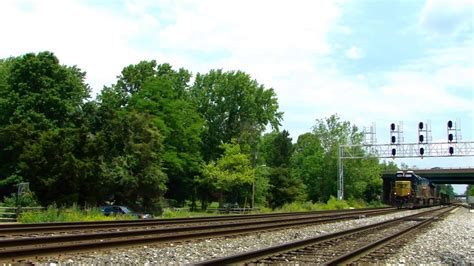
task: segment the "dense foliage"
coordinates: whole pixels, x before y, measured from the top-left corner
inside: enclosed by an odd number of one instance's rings
[[[474,196],[474,185],[468,185],[466,189],[466,195],[470,196]]]
[[[346,144],[361,144],[362,136],[357,127],[335,115],[325,119],[317,119],[313,130],[299,136],[294,144],[289,132],[278,128],[284,114],[278,110],[278,100],[273,89],[264,87],[244,72],[215,70],[193,76],[188,70],[182,68],[177,70],[168,64],[159,64],[153,60],[126,66],[118,76],[114,84],[104,87],[96,99],[89,99],[90,88],[85,82],[85,72],[76,67],[62,65],[54,54],[48,51],[0,60],[0,197],[10,199],[18,182],[30,182],[31,201],[44,205],[55,204],[59,206],[76,204],[94,206],[112,202],[159,211],[164,203],[181,206],[187,201],[205,208],[209,202],[236,203],[241,206],[255,205],[276,208],[297,201],[327,202],[336,192],[338,146]],[[394,165],[379,164],[376,157],[345,162],[346,194],[349,198],[371,201],[378,199],[381,193],[381,171]],[[262,135],[270,125],[273,131]],[[362,150],[354,149],[354,153],[364,155]]]

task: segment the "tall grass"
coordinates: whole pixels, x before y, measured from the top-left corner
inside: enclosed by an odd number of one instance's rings
[[[325,203],[318,202],[314,203],[310,202],[295,202],[286,204],[279,208],[273,210],[269,208],[265,207],[260,207],[259,211],[254,213],[286,212],[302,212],[307,211],[330,210],[338,210],[355,208],[381,207],[386,206],[379,202],[373,202],[367,203],[362,200],[353,199],[343,200],[339,200],[334,197],[330,197],[330,199]],[[170,209],[165,209],[162,215],[163,218],[179,218],[203,216],[214,216],[218,214],[212,213],[196,211],[174,211]]]
[[[20,214],[18,221],[21,223],[34,223],[57,222],[68,222],[91,221],[103,221],[114,220],[135,219],[134,217],[126,215],[114,216],[106,216],[101,212],[99,208],[94,207],[81,209],[76,205],[66,208],[59,208],[54,205],[50,205],[46,210],[36,211],[28,211]]]
[[[354,199],[343,200],[339,200],[336,198],[331,196],[327,203],[315,202],[317,203],[307,202],[295,202],[286,204],[281,207],[278,211],[287,212],[296,212],[307,211],[328,210],[338,210],[354,208],[382,207],[386,206],[379,202],[375,202],[367,203],[362,200]]]
[[[42,211],[29,211],[22,213],[18,219],[19,223],[33,223],[56,222],[96,221],[120,220],[129,219],[136,219],[135,217],[127,215],[111,216],[107,216],[103,215],[99,208],[95,207],[87,208],[82,209],[76,205],[66,208],[53,205]],[[297,212],[323,210],[337,210],[353,208],[380,207],[385,206],[379,202],[366,203],[361,200],[350,199],[346,201],[331,197],[327,203],[297,202],[289,203],[284,205],[280,208],[272,210],[266,207],[260,207],[259,211],[254,213],[287,212]],[[186,210],[174,211],[170,209],[165,209],[161,218],[185,218],[203,216],[214,216],[219,214],[202,211],[190,211]]]

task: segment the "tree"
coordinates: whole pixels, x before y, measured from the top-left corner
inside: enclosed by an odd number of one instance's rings
[[[392,161],[386,162],[385,160],[380,163],[380,167],[381,167],[383,171],[396,171],[400,170],[398,166]]]
[[[101,178],[104,189],[115,200],[119,202],[134,202],[139,201],[144,208],[160,208],[154,202],[159,200],[166,190],[166,186],[167,176],[163,171],[161,166],[162,146],[160,134],[149,115],[131,112],[125,114],[121,127],[121,131],[125,133],[122,138],[122,150],[106,159],[101,161]]]
[[[174,86],[173,80],[166,77],[159,76],[150,80],[144,84],[141,90],[133,95],[130,100],[129,107],[139,112],[143,112],[151,114],[157,127],[164,137],[164,142],[163,165],[169,178],[169,184],[170,189],[168,195],[182,203],[190,194],[186,192],[192,191],[194,176],[200,173],[200,166],[202,160],[200,150],[201,144],[201,134],[203,127],[203,121],[192,102],[180,95],[179,91]]]
[[[445,194],[449,195],[450,198],[454,198],[456,196],[456,192],[455,194],[454,189],[451,184],[440,184],[440,192]]]
[[[325,191],[322,183],[324,151],[318,138],[313,133],[306,133],[299,136],[295,146],[295,150],[291,158],[292,175],[301,179],[306,186],[309,199],[313,201],[319,201]]]
[[[321,182],[324,192],[321,199],[323,201],[327,201],[331,195],[335,195],[337,186],[336,182],[338,169],[338,153],[340,145],[355,144],[353,145],[361,144],[362,140],[362,133],[358,131],[357,127],[351,124],[347,121],[341,121],[337,115],[333,115],[324,120],[316,119],[316,124],[313,128],[313,133],[319,140],[324,151],[324,158],[322,164]],[[377,159],[368,157],[368,159],[360,160],[344,160],[345,195],[349,198],[361,198],[370,197],[366,200],[372,200],[378,198],[377,194],[381,194],[382,185],[382,181],[380,180],[381,170]],[[351,154],[362,156],[367,155],[359,148],[352,148]]]
[[[76,150],[80,148],[80,143],[77,118],[82,112],[85,100],[89,97],[89,87],[84,81],[85,73],[76,67],[71,67],[60,65],[59,61],[51,52],[43,52],[36,54],[29,54],[4,60],[0,64],[0,148],[0,159],[2,163],[0,173],[4,179],[3,186],[22,181],[30,182],[33,190],[38,193],[39,200],[45,203],[51,202],[49,198],[55,195],[68,195],[73,198],[77,193],[76,178],[80,178],[86,170],[87,165],[76,154]],[[56,189],[60,184],[64,185],[64,190]]]
[[[464,193],[468,196],[474,196],[474,185],[468,185],[466,188],[466,192]]]
[[[290,166],[290,162],[293,152],[293,145],[288,131],[285,130],[281,132],[274,132],[264,135],[262,139],[262,145],[259,154],[261,154],[262,159],[266,166],[269,167],[269,175],[270,191],[269,200],[270,204],[273,208],[281,206],[286,203],[298,200],[303,200],[305,197],[305,188],[301,179],[297,176],[292,175],[292,172]]]
[[[241,203],[250,202],[251,186],[255,180],[255,170],[252,168],[249,155],[241,153],[240,145],[235,140],[231,143],[227,144],[222,144],[221,147],[224,151],[224,155],[215,162],[213,161],[203,166],[203,175],[198,179],[198,183],[209,188],[218,194],[220,206],[222,206],[225,200],[233,202],[239,202]]]
[[[203,121],[189,95],[189,82],[191,75],[186,69],[173,70],[169,64],[158,65],[155,60],[150,61],[142,61],[135,65],[130,65],[124,68],[115,85],[106,89],[112,108],[123,107],[128,111],[135,111],[149,114],[163,138],[163,152],[162,157],[164,171],[168,177],[168,188],[167,197],[174,199],[183,204],[185,199],[193,198],[193,193],[188,192],[194,190],[194,176],[199,175],[202,158],[200,151],[201,144],[201,135],[203,128]]]
[[[261,133],[265,129],[266,125],[271,124],[273,128],[278,128],[279,123],[282,118],[282,113],[278,111],[278,105],[276,96],[273,89],[267,89],[250,78],[250,76],[240,71],[223,72],[222,70],[211,70],[208,74],[197,74],[194,84],[191,89],[192,96],[198,108],[198,110],[204,119],[206,128],[203,134],[203,154],[205,161],[209,162],[219,157],[223,151],[222,150],[220,144],[225,143],[230,143],[231,139],[235,138],[240,143],[249,145],[249,147],[256,147]]]

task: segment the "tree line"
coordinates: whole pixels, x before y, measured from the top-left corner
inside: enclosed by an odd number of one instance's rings
[[[280,129],[283,114],[279,109],[277,96],[272,88],[267,88],[242,71],[211,70],[207,73],[194,75],[184,68],[176,69],[167,63],[159,64],[154,60],[143,61],[125,67],[112,85],[104,87],[94,100],[90,98],[91,88],[85,81],[86,73],[77,67],[62,65],[51,51],[0,59],[0,197],[7,196],[14,192],[16,183],[29,182],[31,191],[42,205],[52,204],[69,205],[75,203],[93,205],[113,202],[159,210],[167,199],[172,205],[181,206],[186,202],[200,203],[203,208],[213,201],[237,203],[242,206],[257,205],[275,207],[294,201],[327,201],[336,191],[338,146],[346,144],[361,144],[362,134],[355,125],[341,119],[336,115],[316,120],[312,130],[299,136],[294,144],[288,131]],[[397,167],[393,164],[380,163],[376,157],[363,160],[350,160],[345,163],[346,196],[371,201],[379,199],[382,187],[381,170]],[[270,133],[265,133],[267,128],[273,129]],[[352,152],[363,154],[361,149]]]

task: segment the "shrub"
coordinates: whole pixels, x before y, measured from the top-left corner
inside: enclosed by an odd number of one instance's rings
[[[75,205],[71,207],[67,208],[58,208],[55,204],[48,206],[47,209],[39,211],[29,211],[21,213],[18,219],[19,222],[24,223],[33,223],[56,222],[65,222],[88,221],[96,221],[117,220],[134,219],[136,218],[128,215],[112,216],[107,216],[103,215],[99,208],[86,208],[82,209]]]
[[[363,201],[364,200],[351,198],[347,200],[347,204],[351,207],[356,208],[366,208],[367,206],[367,204]]]
[[[345,201],[344,200],[340,200],[332,196],[331,196],[326,205],[327,205],[327,210],[337,210],[348,209],[350,208],[349,204]]]
[[[28,192],[24,193],[17,199],[16,193],[13,193],[9,196],[5,196],[3,199],[3,203],[2,205],[9,207],[16,207],[19,205],[23,207],[35,207],[40,206],[40,205],[36,199],[36,197],[33,192]]]
[[[287,203],[283,205],[280,209],[280,211],[285,212],[298,212],[307,211],[302,204],[302,203],[297,202],[293,202],[291,203]]]

